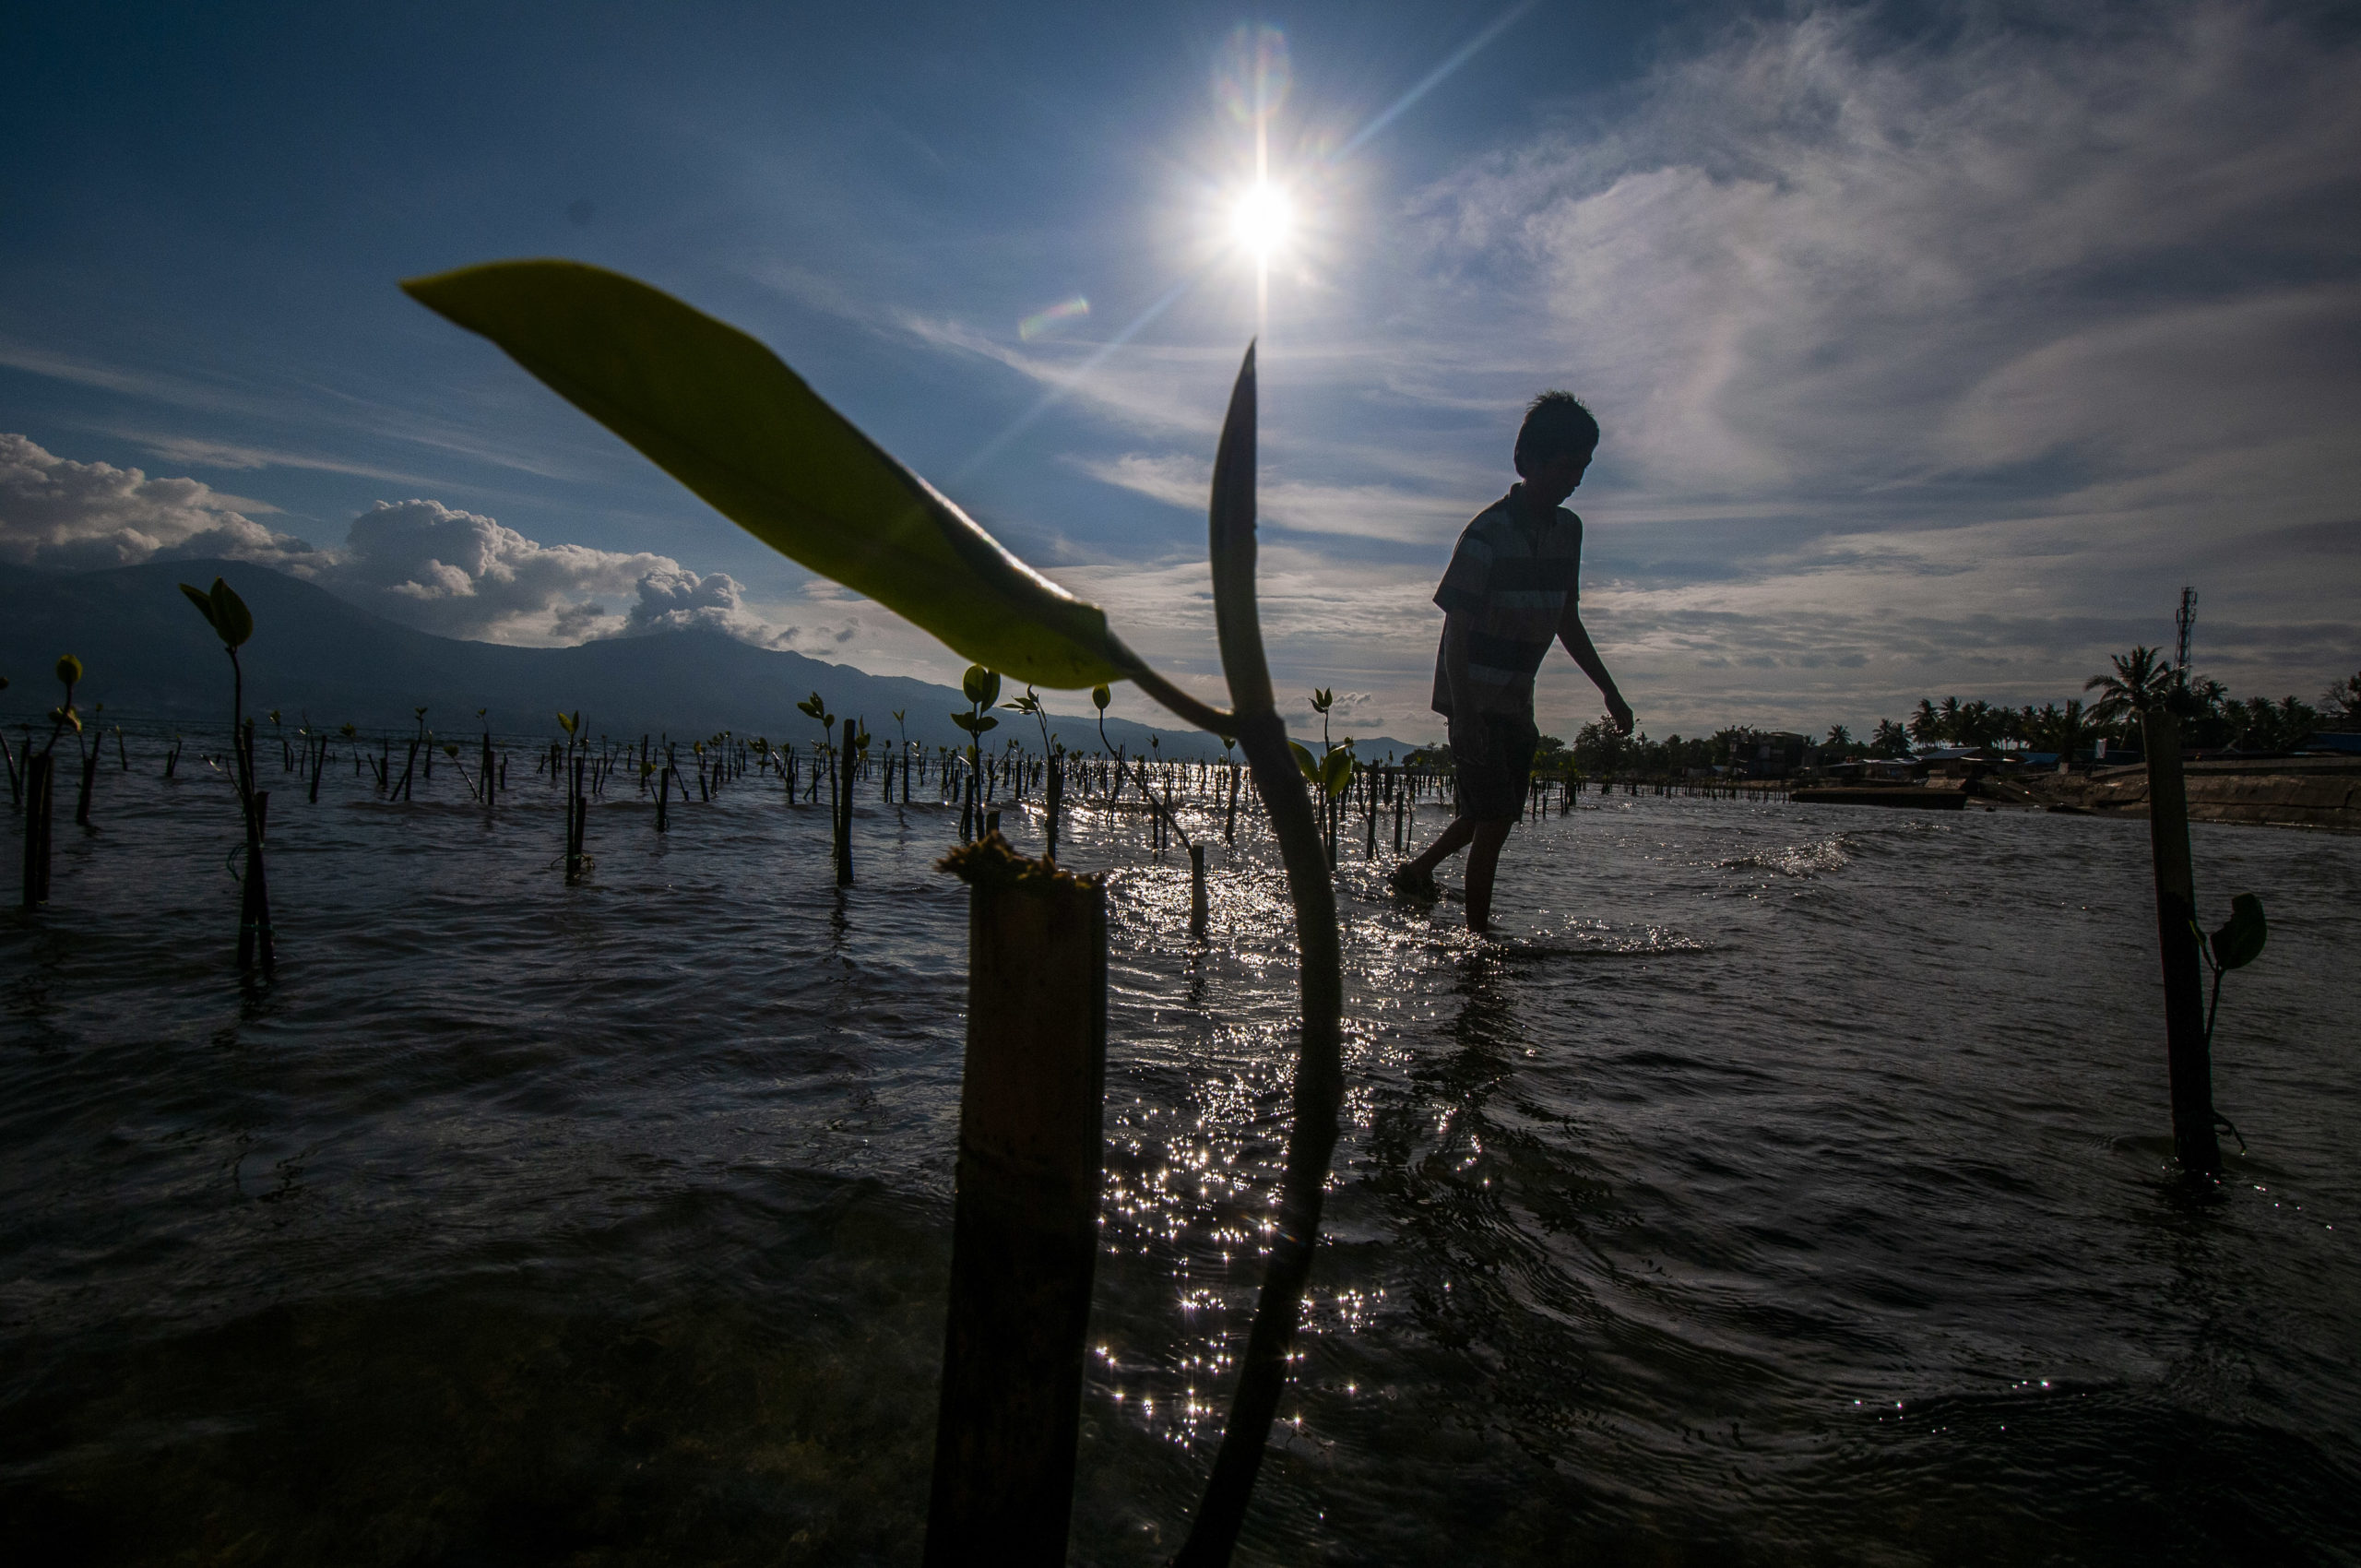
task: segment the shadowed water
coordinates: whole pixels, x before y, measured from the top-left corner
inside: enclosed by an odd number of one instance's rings
[[[2361,840],[2199,826],[2200,901],[2217,919],[2234,891],[2265,897],[2272,944],[2224,1000],[2216,1098],[2251,1146],[2218,1193],[2192,1197],[2171,1181],[2144,824],[1596,796],[1513,837],[1498,891],[1503,941],[1478,945],[1434,911],[1393,907],[1357,849],[1343,864],[1349,1099],[1301,1359],[1240,1554],[1257,1563],[2361,1562],[2361,1161],[2351,962],[2361,943]],[[230,971],[236,813],[226,784],[191,754],[178,781],[102,771],[94,838],[60,821],[53,908],[0,924],[0,1534],[17,1562],[429,1563],[914,1562],[922,1524],[946,1275],[965,965],[965,891],[934,870],[956,814],[863,803],[853,890],[831,886],[825,816],[752,776],[658,837],[635,799],[593,807],[588,880],[564,884],[558,800],[527,781],[488,817],[445,772],[398,806],[334,767],[316,807],[283,778],[272,811],[278,983],[243,992]],[[1259,831],[1213,853],[1213,941],[1188,944],[1186,858],[1152,859],[1139,818],[1080,809],[1066,823],[1068,863],[1111,872],[1109,1173],[1074,1559],[1153,1564],[1176,1547],[1217,1435],[1258,1274],[1287,1107],[1295,985],[1285,892]]]

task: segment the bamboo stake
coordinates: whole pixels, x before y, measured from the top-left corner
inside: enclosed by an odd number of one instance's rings
[[[1098,1240],[1108,966],[1102,885],[1015,855],[996,833],[942,861],[970,885],[968,1020],[958,1150],[950,1297],[924,1564],[1063,1564],[1071,1514],[1089,1302]]]
[[[2196,924],[2186,789],[2177,719],[2161,706],[2148,709],[2142,721],[2150,800],[2149,816],[2164,992],[2169,1091],[2177,1157],[2187,1173],[2215,1178],[2223,1170],[2211,1091],[2210,1049],[2206,1034],[2198,928]]]

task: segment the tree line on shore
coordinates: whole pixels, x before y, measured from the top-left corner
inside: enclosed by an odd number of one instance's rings
[[[1904,760],[1928,748],[1945,746],[2009,748],[2069,756],[2082,754],[2101,741],[2137,750],[2140,710],[2151,701],[2163,701],[2176,713],[2185,747],[2206,751],[2284,752],[2298,749],[2314,733],[2361,731],[2361,671],[2329,686],[2315,704],[2295,696],[2235,698],[2222,681],[2181,671],[2153,648],[2142,647],[2113,657],[2111,671],[2090,679],[2082,696],[2035,707],[1956,697],[1923,698],[1903,721],[1881,718],[1865,738],[1840,722],[1817,742],[1802,737],[1815,755]],[[1703,737],[1619,735],[1602,719],[1582,726],[1571,746],[1554,735],[1540,738],[1535,770],[1547,774],[1678,778],[1698,770],[1742,766],[1772,732],[1746,726],[1723,727]],[[1415,754],[1422,761],[1447,758],[1447,746]]]

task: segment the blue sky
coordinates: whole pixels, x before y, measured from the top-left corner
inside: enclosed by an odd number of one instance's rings
[[[1504,488],[1517,410],[1543,386],[1584,395],[1608,433],[1585,488],[1587,619],[1653,733],[1734,723],[1860,729],[1927,695],[2063,698],[2116,647],[2165,638],[2180,585],[2201,588],[2200,662],[2239,690],[2309,695],[2361,660],[2361,47],[2331,10],[2228,5],[2039,7],[1630,6],[1502,6],[743,7],[18,7],[0,81],[0,561],[78,567],[196,552],[268,559],[401,620],[456,635],[547,643],[693,621],[881,671],[954,679],[960,661],[894,619],[771,556],[496,355],[398,295],[398,278],[499,255],[567,255],[637,274],[762,337],[846,412],[1050,575],[1104,603],[1133,643],[1213,690],[1202,514],[1215,427],[1258,307],[1255,267],[1229,229],[1256,168],[1240,63],[1265,61],[1267,170],[1295,215],[1267,269],[1263,454],[1265,612],[1282,683],[1345,692],[1347,728],[1422,739],[1437,615],[1427,600],[1460,526]],[[1561,655],[1541,680],[1544,727],[1567,734],[1600,705]],[[1075,298],[1089,303],[1027,337],[1021,323]]]

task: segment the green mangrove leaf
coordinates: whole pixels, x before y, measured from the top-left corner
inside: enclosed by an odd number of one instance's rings
[[[445,742],[442,748],[447,756],[456,759],[459,749],[456,743]]]
[[[212,624],[226,646],[232,649],[242,646],[253,636],[255,622],[250,611],[221,577],[217,577],[209,592]]]
[[[638,281],[577,262],[526,260],[494,263],[405,281],[406,292],[457,324],[491,339],[534,375],[636,448],[731,520],[790,559],[894,610],[968,658],[1044,686],[1070,688],[1125,678],[1144,666],[1109,630],[1103,611],[1069,594],[1026,566],[947,499],[875,445],[754,339]]]
[[[187,583],[180,583],[179,588],[207,620],[208,626],[219,629],[212,600],[206,591]]]
[[[963,675],[963,693],[970,702],[979,707],[989,707],[997,700],[1001,685],[1000,675],[980,664],[971,664]]]
[[[2260,899],[2253,894],[2243,894],[2233,897],[2231,918],[2212,934],[2209,944],[2215,964],[2225,971],[2243,968],[2262,954],[2267,939],[2267,923]]]
[[[1111,700],[1111,695],[1109,686],[1103,683],[1095,686],[1092,691],[1092,699],[1097,710],[1104,712],[1109,707]]]
[[[54,669],[55,677],[62,683],[70,686],[79,683],[84,677],[84,668],[80,660],[73,655],[65,654],[59,657]]]
[[[1290,739],[1288,744],[1300,773],[1309,783],[1319,784],[1322,779],[1321,766],[1319,762],[1306,746]]]
[[[1341,796],[1349,784],[1353,769],[1353,755],[1349,748],[1341,747],[1328,754],[1323,762],[1321,782],[1331,799]]]

